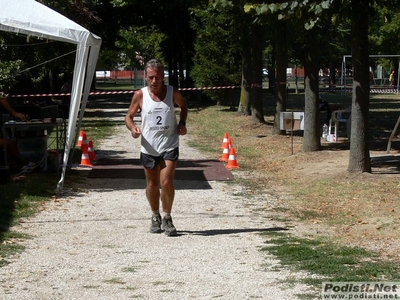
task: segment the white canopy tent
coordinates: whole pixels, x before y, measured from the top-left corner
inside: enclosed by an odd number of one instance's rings
[[[69,154],[72,144],[75,140],[75,134],[79,131],[90,90],[91,83],[95,72],[95,68],[101,45],[101,38],[93,34],[86,29],[44,5],[33,0],[0,0],[0,30],[5,31],[28,35],[75,44],[77,47],[72,85],[69,118],[66,135],[66,141],[63,162],[62,174],[57,186],[58,192],[62,191]],[[80,111],[78,126],[77,124],[78,112]]]

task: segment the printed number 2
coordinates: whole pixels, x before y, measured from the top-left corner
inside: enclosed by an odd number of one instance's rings
[[[157,120],[156,124],[158,125],[162,125],[162,117],[161,116],[157,116],[156,118]]]

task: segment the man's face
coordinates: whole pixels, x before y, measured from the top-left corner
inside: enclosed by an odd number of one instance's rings
[[[148,85],[151,89],[156,90],[163,86],[164,74],[163,70],[158,68],[154,69],[147,68],[146,73],[146,80]]]

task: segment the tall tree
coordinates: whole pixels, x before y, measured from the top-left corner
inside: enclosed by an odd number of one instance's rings
[[[276,43],[275,42],[276,72],[275,93],[276,107],[274,120],[273,133],[276,134],[285,134],[285,131],[280,129],[280,113],[286,111],[287,91],[287,76],[286,71],[288,64],[288,56],[286,34],[287,33],[286,22],[281,20],[275,23],[278,34],[275,39]]]
[[[247,115],[251,115],[254,122],[265,122],[264,118],[262,96],[262,88],[263,50],[265,46],[265,41],[264,26],[258,21],[244,11],[245,0],[228,1],[226,0],[214,0],[214,7],[224,10],[229,9],[234,15],[235,28],[238,29],[235,33],[238,37],[240,41],[239,43],[240,47],[239,51],[241,56],[242,68],[241,95],[240,100],[239,111]]]
[[[369,18],[370,0],[352,0],[350,4],[351,20],[351,30],[352,36],[351,43],[353,63],[353,91],[352,95],[351,130],[350,156],[348,168],[348,172],[371,172],[371,167],[369,151],[369,124],[368,120],[369,108],[369,97],[370,93],[369,78],[368,25]]]
[[[317,34],[317,28],[313,28],[305,31],[305,57],[304,61],[305,65],[305,112],[304,133],[303,150],[306,152],[321,150],[319,126],[319,109],[318,104],[319,86],[318,73],[319,69],[318,58],[318,41],[315,37]]]
[[[277,28],[276,41],[276,59],[277,81],[275,97],[277,103],[276,107],[274,127],[274,134],[283,134],[279,127],[280,121],[280,113],[286,110],[286,69],[288,65],[286,38],[286,26],[282,26],[283,20],[292,21],[294,16],[295,24],[305,24],[303,29],[308,30],[313,28],[318,20],[318,16],[322,11],[327,8],[328,2],[315,3],[311,5],[308,2],[300,3],[296,1],[291,2],[260,4],[251,4],[249,3],[245,5],[245,10],[256,15],[273,14],[279,21]],[[317,107],[318,99],[318,61],[317,40],[315,36],[306,40],[305,50],[307,49],[304,64],[306,69],[305,110],[305,124],[303,150],[308,151],[320,150],[319,126],[317,124],[318,111]],[[307,36],[308,32],[303,35]]]
[[[305,19],[305,29],[313,28],[320,18],[324,10],[331,9],[337,15],[344,12],[351,19],[351,43],[353,63],[353,89],[351,125],[352,129],[351,136],[350,157],[348,171],[371,172],[369,153],[368,134],[369,89],[368,19],[369,11],[374,2],[369,0],[345,0],[327,1],[323,1],[311,4],[294,1],[282,3],[267,4],[259,5],[249,5],[249,10],[255,11],[259,14],[270,13],[279,9],[281,18],[295,15]],[[314,117],[313,112],[316,106],[314,105],[315,99],[312,82],[309,82],[311,103],[306,103],[305,118]],[[317,150],[318,141],[314,141],[317,135],[314,132],[308,142],[310,146],[304,150]],[[318,128],[313,128],[305,128],[305,136]],[[393,2],[381,0],[381,4],[386,4]],[[312,119],[309,123],[310,127],[315,123]],[[313,63],[317,63],[317,60],[313,59]],[[306,101],[309,99],[306,94]]]
[[[253,69],[252,65],[251,52],[252,54],[251,47],[251,38],[250,34],[243,34],[240,45],[241,45],[242,70],[242,76],[240,98],[240,102],[238,108],[238,112],[242,113],[246,115],[251,116],[252,111],[251,110],[251,93],[252,73],[252,69]],[[242,31],[248,31],[247,25]]]
[[[241,42],[239,38],[239,30],[241,22],[235,23],[232,18],[231,7],[219,8],[207,4],[200,8],[193,10],[194,17],[191,25],[196,32],[196,40],[194,46],[194,58],[193,56],[194,66],[192,72],[192,76],[195,80],[195,85],[199,87],[216,86],[238,85],[240,81],[240,48]],[[228,104],[222,99],[230,99],[230,91],[224,90],[207,90],[203,93],[210,97],[219,104]]]
[[[261,42],[264,36],[263,31],[264,28],[258,24],[254,24],[251,26],[252,42],[252,48],[253,52],[252,59],[252,87],[251,85],[252,120],[256,123],[265,123],[264,117],[262,95],[262,73],[263,65],[262,61],[263,53],[263,45],[266,44]]]

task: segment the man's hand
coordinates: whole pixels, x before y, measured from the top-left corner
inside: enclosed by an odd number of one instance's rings
[[[18,112],[15,112],[13,116],[16,118],[20,118],[18,119],[25,120],[26,118],[27,117],[23,114]]]
[[[135,126],[131,131],[131,133],[132,137],[136,139],[137,138],[141,135],[141,130],[140,128]]]
[[[178,124],[177,128],[178,134],[179,135],[185,135],[187,132],[186,126],[181,124]]]

